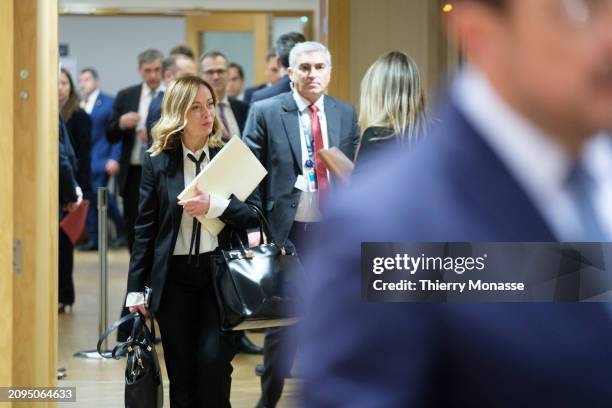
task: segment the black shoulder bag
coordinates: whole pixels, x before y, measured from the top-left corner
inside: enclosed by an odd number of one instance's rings
[[[151,321],[151,330],[147,327],[146,320],[140,313],[136,312],[125,316],[108,328],[99,339],[97,345],[97,352],[105,358],[109,357],[101,353],[101,347],[104,340],[108,336],[122,324],[130,320],[134,320],[132,332],[127,341],[116,345],[112,351],[111,358],[118,359],[127,354],[127,362],[125,372],[125,408],[161,408],[163,404],[163,386],[160,365],[154,345],[155,335],[155,328],[152,316]]]
[[[222,257],[217,258],[214,284],[220,311],[223,330],[241,330],[255,328],[263,328],[290,325],[298,320],[297,307],[300,282],[303,276],[303,269],[295,251],[277,243],[272,237],[269,224],[259,209],[252,207],[257,214],[260,222],[260,238],[262,243],[264,231],[270,242],[253,248],[246,248],[235,232],[231,232],[231,250],[222,251]],[[233,241],[239,242],[237,248]]]

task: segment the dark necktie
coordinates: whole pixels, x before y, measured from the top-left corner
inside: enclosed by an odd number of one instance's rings
[[[324,149],[323,137],[319,119],[317,112],[318,112],[317,106],[313,104],[309,108],[311,112],[310,116],[312,136],[314,140],[314,151],[315,171],[319,193],[319,200],[323,199],[328,190],[329,186],[327,174],[327,170],[325,165],[318,155],[319,150]]]
[[[225,104],[226,103],[223,102],[219,103],[219,108],[220,118],[223,126],[222,135],[222,140],[226,142],[231,138],[231,135],[229,126],[225,113]]]
[[[189,250],[188,257],[188,264],[192,264],[192,254],[195,255],[195,265],[199,267],[199,256],[200,244],[201,228],[201,224],[194,216],[193,220],[192,233]],[[202,152],[198,160],[194,155],[190,153],[187,154],[187,156],[195,165],[195,175],[197,176],[201,169],[201,164],[206,157],[205,152]]]

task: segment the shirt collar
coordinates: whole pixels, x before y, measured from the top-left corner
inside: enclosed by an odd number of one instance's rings
[[[297,90],[293,90],[292,93],[295,101],[297,105],[300,112],[302,112],[307,109],[308,109],[311,103],[300,95]],[[319,112],[324,113],[324,95],[322,95],[314,104],[318,109]]]
[[[89,96],[87,99],[88,101],[88,103],[90,103],[97,100],[98,96],[100,93],[100,89],[98,88],[96,88]]]
[[[221,104],[227,107],[228,105],[229,107],[229,100],[227,95],[225,95],[224,98],[219,101],[219,105],[221,105]]]
[[[474,68],[468,68],[460,74],[451,91],[453,99],[457,102],[458,107],[478,130],[487,143],[507,167],[510,172],[523,187],[539,207],[545,206],[564,189],[572,161],[568,152],[550,136],[516,112],[497,94],[483,74]]]
[[[142,94],[147,96],[151,95],[151,91],[152,91],[144,81],[142,84]],[[159,87],[155,90],[155,94],[158,95],[160,91],[165,91],[165,86],[163,82],[161,82]]]
[[[183,159],[184,161],[188,160],[189,162],[193,162],[187,157],[190,152],[194,157],[199,158],[201,153],[205,152],[207,158],[210,160],[210,154],[209,149],[208,142],[205,144],[203,148],[195,152],[193,152],[187,148],[185,144],[181,141],[183,154]]]

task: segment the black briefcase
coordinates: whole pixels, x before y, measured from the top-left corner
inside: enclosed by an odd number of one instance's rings
[[[123,323],[134,319],[131,335],[126,342],[119,343],[113,350],[110,357],[117,359],[127,355],[125,374],[125,392],[124,396],[126,408],[161,408],[163,404],[163,385],[159,360],[154,346],[155,334],[155,325],[151,317],[151,330],[147,327],[145,318],[137,312],[126,316],[114,323],[98,340],[97,350],[104,357],[108,357],[100,351],[103,340],[113,331]]]
[[[277,243],[273,240],[268,222],[259,210],[253,207],[257,213],[260,221],[260,236],[264,231],[270,242],[251,248],[246,248],[240,239],[232,232],[232,249],[222,252],[222,256],[217,257],[214,284],[220,310],[223,330],[238,330],[273,327],[290,325],[298,320],[297,310],[299,289],[303,278],[303,268],[294,249]]]

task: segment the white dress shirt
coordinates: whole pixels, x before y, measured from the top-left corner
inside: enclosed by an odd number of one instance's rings
[[[452,90],[452,96],[458,107],[480,133],[491,148],[507,167],[509,171],[526,193],[559,241],[580,241],[582,228],[578,220],[578,212],[567,184],[568,177],[573,161],[569,153],[549,135],[515,111],[497,94],[483,74],[474,68],[469,68],[461,73]],[[597,141],[594,137],[583,150],[581,160],[598,185],[607,185],[612,189],[612,172],[601,172],[597,174],[592,170],[593,162],[589,156],[593,150],[588,146]],[[602,210],[607,206],[607,213],[612,206],[612,196],[603,196],[601,188],[595,188],[592,192],[593,201],[598,203],[598,218],[603,221],[608,220],[608,231],[612,231],[612,221],[609,214],[604,214]],[[609,148],[606,156],[608,160],[602,160],[598,166],[612,165]]]
[[[181,219],[180,227],[173,255],[188,255],[191,241],[193,222],[193,218],[185,211],[183,211]],[[206,144],[203,149],[192,152],[183,144],[183,152],[184,182],[187,187],[195,177],[195,164],[192,160],[188,158],[188,154],[192,154],[197,160],[201,153],[205,152],[206,156],[201,163],[201,172],[207,166],[210,161],[209,147]],[[205,216],[206,219],[218,218],[225,210],[229,206],[230,200],[218,196],[210,192],[210,207],[208,212]],[[201,232],[199,253],[212,252],[218,245],[217,236],[210,234],[207,229],[202,227]]]
[[[221,121],[221,115],[220,111],[222,108],[229,128],[230,135],[233,136],[241,137],[241,133],[236,119],[231,108],[227,94],[218,104],[216,109],[217,111],[217,116],[219,117],[219,121]]]
[[[137,133],[139,129],[146,129],[146,120],[150,104],[153,99],[160,91],[164,90],[163,85],[152,91],[143,81],[140,97],[138,112],[140,119],[135,129]],[[130,158],[130,165],[142,165],[143,154],[145,149],[145,146],[138,136],[136,135]]]
[[[310,117],[311,113],[310,108],[311,103],[302,97],[298,92],[294,90],[293,97],[297,105],[299,113],[297,118],[300,131],[302,164],[301,162],[302,175],[298,176],[295,187],[302,191],[295,218],[295,221],[302,222],[315,222],[320,221],[321,217],[318,202],[318,192],[310,187],[307,178],[307,173],[313,168],[307,168],[305,164],[309,157],[307,143],[311,143],[314,145]],[[329,148],[329,142],[327,124],[324,106],[324,94],[314,104],[318,110],[317,114],[319,119],[322,135],[325,150]],[[307,142],[307,137],[311,139]]]
[[[193,228],[193,218],[185,211],[183,211],[173,255],[188,255]],[[201,172],[210,161],[209,147],[206,145],[201,149],[193,153],[182,143],[183,158],[184,180],[185,186],[192,182],[195,177],[195,164],[187,155],[192,154],[197,160],[204,151],[206,155],[200,166]],[[229,206],[230,200],[218,196],[210,192],[210,207],[205,217],[206,219],[218,218]],[[199,253],[211,252],[217,248],[218,244],[218,238],[207,231],[207,229],[202,227],[201,229]],[[129,292],[126,301],[126,307],[144,304],[144,293],[140,292]]]
[[[91,115],[91,111],[92,112],[100,92],[99,88],[98,88],[95,90],[88,96],[86,105],[85,103],[83,107],[83,108],[86,112],[86,113]]]

